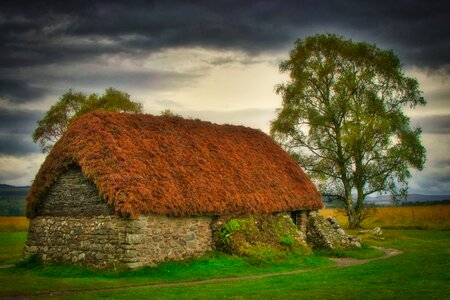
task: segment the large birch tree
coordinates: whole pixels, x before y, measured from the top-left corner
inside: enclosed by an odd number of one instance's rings
[[[290,78],[287,82],[278,85],[275,91],[282,96],[282,106],[277,111],[277,116],[271,123],[271,134],[298,162],[318,184],[323,194],[329,199],[339,201],[347,216],[351,228],[357,228],[364,217],[365,201],[370,194],[390,192],[396,199],[406,195],[408,187],[407,180],[411,177],[410,168],[422,170],[426,158],[425,149],[421,142],[421,129],[412,127],[409,118],[404,111],[405,107],[413,108],[426,104],[416,80],[404,74],[399,58],[391,50],[383,50],[373,45],[362,42],[356,42],[331,34],[321,34],[297,40],[289,58],[280,64],[280,71],[289,74]]]

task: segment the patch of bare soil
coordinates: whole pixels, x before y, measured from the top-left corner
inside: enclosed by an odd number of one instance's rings
[[[336,265],[333,267],[337,267],[337,268],[363,264],[373,261],[381,259],[385,259],[403,253],[403,251],[395,249],[378,247],[374,247],[381,250],[385,252],[385,255],[378,257],[367,259],[344,258],[332,258],[330,259],[336,262]]]

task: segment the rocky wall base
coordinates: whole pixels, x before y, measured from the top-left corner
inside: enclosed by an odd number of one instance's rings
[[[29,233],[24,250],[25,257],[35,254],[45,262],[60,262],[84,265],[102,269],[124,267],[135,268],[158,263],[167,260],[181,260],[186,258],[200,256],[212,249],[212,236],[210,227],[211,219],[207,217],[187,218],[171,218],[163,216],[150,215],[141,217],[135,220],[129,220],[115,216],[71,217],[40,216],[30,220]]]

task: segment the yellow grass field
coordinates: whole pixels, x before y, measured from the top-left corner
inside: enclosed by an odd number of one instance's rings
[[[450,230],[450,204],[444,205],[414,206],[386,207],[378,207],[374,216],[364,221],[361,225],[365,228],[372,228],[376,226],[384,228],[398,228],[425,229]],[[26,217],[0,217],[0,232],[4,232],[27,231],[29,222]],[[338,213],[336,209],[321,209],[320,214],[325,217],[330,216],[336,217],[341,225],[346,228],[348,224],[346,217]]]
[[[378,207],[374,216],[364,221],[361,226],[365,228],[371,228],[378,226],[384,228],[406,228],[425,229],[450,230],[450,204],[446,204],[444,205],[414,206],[384,207]],[[348,223],[346,217],[338,213],[336,209],[324,209],[319,212],[323,216],[332,216],[337,218],[339,222],[343,227],[347,227]]]
[[[28,229],[29,222],[27,218],[25,217],[6,217],[0,216],[0,232],[10,232],[23,231],[27,231]]]

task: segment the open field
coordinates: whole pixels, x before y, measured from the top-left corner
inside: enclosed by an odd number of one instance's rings
[[[366,244],[402,250],[403,254],[390,258],[342,268],[333,267],[334,262],[326,257],[326,253],[316,254],[306,259],[292,256],[280,261],[260,263],[243,258],[214,253],[202,258],[178,263],[172,262],[163,264],[156,268],[146,268],[134,271],[99,272],[84,268],[64,265],[51,265],[43,266],[33,262],[21,263],[21,254],[27,233],[28,220],[24,217],[0,217],[0,265],[18,263],[18,267],[0,268],[0,297],[17,296],[42,296],[48,299],[50,292],[75,291],[65,295],[61,294],[53,298],[70,299],[87,299],[106,298],[111,299],[134,298],[185,298],[208,299],[212,298],[263,299],[292,299],[296,298],[319,299],[345,299],[350,298],[373,299],[446,299],[450,293],[450,262],[449,257],[450,231],[422,230],[414,230],[419,228],[449,229],[450,205],[434,205],[430,206],[398,207],[387,207],[379,208],[376,215],[364,223],[364,227],[382,226],[384,234],[383,238],[367,237]],[[141,286],[160,283],[171,283],[230,277],[275,273],[305,269],[324,268],[303,273],[261,278],[254,278],[225,282],[208,283],[192,286],[187,285],[175,286]],[[344,255],[360,258],[377,257],[378,253],[365,249],[358,251],[347,251]],[[322,215],[336,215],[336,210],[323,210]],[[341,223],[345,225],[345,217],[337,216]],[[408,230],[390,229],[385,228],[408,228],[413,228]]]
[[[11,232],[26,231],[28,230],[29,220],[25,217],[6,217],[0,216],[0,233]]]
[[[365,228],[371,228],[378,226],[382,228],[415,229],[450,230],[450,204],[443,205],[411,206],[387,207],[380,207],[376,208],[376,214],[372,217],[364,221],[361,226]],[[324,209],[319,212],[324,216],[331,216],[336,217],[341,225],[345,228],[349,225],[348,224],[346,217],[338,213],[337,209]]]
[[[418,230],[400,230],[384,229],[384,239],[368,237],[367,244],[404,250],[403,254],[391,258],[343,268],[334,268],[331,260],[326,257],[317,255],[304,259],[296,257],[288,257],[282,261],[259,263],[243,258],[214,253],[203,258],[177,263],[171,262],[163,264],[156,268],[145,268],[137,271],[99,272],[79,267],[60,265],[50,265],[44,266],[31,262],[27,264],[19,263],[22,249],[26,238],[27,219],[23,217],[5,218],[1,217],[0,225],[0,265],[18,263],[18,267],[8,268],[0,268],[0,296],[37,296],[50,297],[46,293],[58,291],[75,291],[67,295],[61,294],[55,298],[82,299],[109,298],[113,299],[130,298],[190,298],[205,299],[216,298],[291,299],[295,298],[324,299],[360,298],[365,299],[445,299],[450,292],[450,262],[449,257],[450,231]],[[408,220],[408,211],[412,214],[411,207],[385,208],[379,210],[371,223],[363,224],[368,227],[375,225],[385,227],[402,225],[397,223],[402,215],[406,226],[417,226],[419,220],[430,228],[443,226],[446,220],[442,220],[448,213],[449,206],[432,206],[430,207],[412,207],[414,214],[414,220]],[[317,268],[327,268],[297,274],[223,282],[209,283],[193,286],[188,285],[141,287],[144,285],[262,274]],[[364,258],[377,256],[377,252],[364,250],[355,253],[349,250],[345,255]],[[433,225],[433,218],[437,221]]]
[[[96,272],[82,268],[66,266],[43,266],[32,264],[14,268],[0,269],[0,296],[25,295],[29,296],[56,291],[78,291],[71,294],[57,296],[63,299],[87,299],[106,298],[110,299],[135,298],[182,298],[210,299],[215,298],[292,299],[296,298],[319,299],[346,299],[350,298],[371,299],[446,299],[450,292],[450,268],[449,253],[450,231],[404,230],[385,230],[384,240],[376,239],[367,240],[370,244],[404,250],[403,254],[391,258],[343,268],[333,268],[330,260],[325,257],[314,256],[304,260],[292,260],[266,265],[254,265],[244,259],[217,254],[188,262],[165,264],[158,268],[148,268],[131,272],[107,273]],[[139,285],[161,282],[175,282],[268,273],[296,269],[314,268],[319,266],[327,268],[298,274],[213,283],[191,286],[139,287]],[[25,238],[24,233],[14,233],[2,238],[0,248],[4,248],[8,244],[23,245]]]

